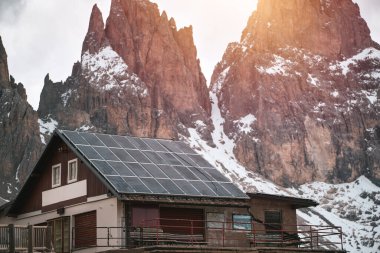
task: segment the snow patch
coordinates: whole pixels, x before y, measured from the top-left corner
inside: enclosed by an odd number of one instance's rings
[[[344,248],[350,252],[360,252],[373,253],[377,252],[380,245],[379,237],[380,239],[380,210],[379,206],[380,192],[380,188],[375,185],[363,175],[353,182],[340,184],[331,184],[320,182],[316,182],[305,184],[296,189],[289,190],[303,198],[308,198],[313,199],[321,204],[317,207],[311,209],[326,219],[333,225],[342,227],[344,243]],[[306,214],[305,212],[297,211],[297,214],[304,219],[310,224],[327,224],[320,217]]]
[[[319,80],[317,78],[312,76],[313,75],[308,74],[308,76],[307,80],[310,84],[314,86],[318,86],[319,82]]]
[[[58,122],[49,116],[47,120],[38,119],[40,134],[41,143],[46,144],[44,134],[47,135],[51,135],[57,127],[58,126]]]
[[[89,83],[93,86],[107,91],[114,89],[126,88],[131,90],[134,95],[146,96],[148,95],[148,91],[145,84],[142,82],[136,74],[130,74],[128,71],[128,66],[120,56],[109,46],[108,46],[101,49],[98,53],[94,54],[90,54],[89,51],[85,52],[82,57],[82,67],[86,73],[89,79]]]
[[[219,75],[214,85],[213,86],[213,92],[216,93],[221,89],[225,81],[225,79],[228,73],[229,73],[230,67],[228,67],[224,69]]]
[[[61,99],[64,107],[66,107],[68,100],[71,96],[72,92],[72,89],[70,89],[68,90],[61,95]]]
[[[342,74],[345,75],[350,71],[350,67],[355,65],[360,61],[367,60],[380,59],[380,50],[378,50],[374,48],[367,48],[362,51],[356,55],[350,58],[343,61],[334,63],[335,64],[330,64],[329,68],[331,71],[335,71],[339,69],[340,69]]]
[[[372,104],[376,103],[378,99],[377,94],[377,92],[375,91],[369,92],[371,91],[362,90],[361,92],[365,95],[371,104]]]
[[[293,64],[290,60],[287,60],[280,56],[276,55],[274,55],[274,61],[273,59],[271,63],[273,64],[271,67],[265,68],[262,66],[256,67],[256,68],[259,72],[263,74],[265,73],[271,75],[280,75],[289,76],[289,73],[287,73],[287,66],[289,66]]]
[[[336,90],[335,90],[329,94],[334,97],[338,97],[339,96],[339,92]]]
[[[233,121],[236,126],[238,127],[238,131],[245,134],[249,133],[253,130],[251,127],[251,126],[257,119],[253,114],[249,114],[243,117],[242,117],[238,120]]]

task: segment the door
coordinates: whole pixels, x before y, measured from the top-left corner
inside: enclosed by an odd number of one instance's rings
[[[51,220],[47,222],[48,224],[52,229],[52,241],[55,253],[69,253],[70,251],[70,217],[62,217],[57,219]]]
[[[76,249],[96,246],[97,239],[96,216],[96,211],[92,211],[90,212],[84,213],[76,215],[75,214],[74,235],[74,246]]]

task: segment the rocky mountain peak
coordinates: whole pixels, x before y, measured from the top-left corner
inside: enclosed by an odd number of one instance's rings
[[[380,116],[379,112],[380,48],[377,43],[372,41],[368,27],[360,16],[359,7],[350,0],[259,0],[257,9],[250,18],[247,26],[243,32],[240,43],[231,43],[227,49],[221,62],[216,66],[212,78],[212,85],[224,122],[224,132],[235,141],[234,152],[237,159],[248,169],[261,174],[277,183],[285,186],[314,181],[346,182],[354,180],[361,175],[365,175],[376,183],[380,183],[380,157],[376,151],[380,148],[379,143]]]
[[[242,42],[251,45],[258,50],[266,51],[272,51],[278,48],[293,47],[304,49],[319,55],[338,58],[343,56],[349,57],[368,47],[376,45],[372,40],[370,36],[370,31],[365,21],[361,18],[358,5],[349,0],[291,0],[287,1],[277,0],[259,0],[257,10],[250,18],[247,26],[242,35]]]
[[[95,4],[92,9],[92,10],[89,23],[88,31],[83,43],[82,50],[82,54],[86,52],[87,51],[92,54],[99,51],[105,41],[104,24],[102,14],[100,10],[96,4]]]
[[[0,196],[8,199],[14,196],[17,192],[18,188],[28,174],[36,159],[40,153],[41,149],[41,142],[39,134],[39,129],[37,121],[37,114],[28,103],[25,89],[22,83],[16,83],[15,79],[9,75],[7,64],[7,55],[0,38],[0,160],[2,164],[0,171]]]
[[[9,76],[7,60],[7,55],[4,47],[2,42],[1,35],[0,38],[0,88],[5,88],[7,85],[9,81]]]
[[[177,30],[174,19],[168,17],[165,11],[160,13],[157,5],[146,0],[112,0],[109,15],[104,29],[102,16],[98,8],[94,6],[89,24],[89,28],[83,46],[81,62],[74,64],[72,74],[63,85],[46,80],[41,96],[39,114],[42,119],[54,118],[58,123],[60,127],[72,129],[82,128],[121,134],[127,133],[140,136],[152,136],[170,138],[177,138],[181,135],[189,135],[186,129],[198,120],[205,122],[209,121],[211,109],[206,82],[201,70],[193,37],[192,28],[188,27]],[[75,121],[72,120],[72,114],[76,114]]]

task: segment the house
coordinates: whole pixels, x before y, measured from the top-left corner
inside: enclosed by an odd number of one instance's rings
[[[282,221],[288,221],[295,225],[295,208],[316,205],[313,201],[271,195],[247,194],[243,192],[202,157],[181,141],[132,137],[61,130],[56,130],[36,165],[18,195],[8,208],[7,216],[0,217],[0,224],[9,223],[24,225],[46,226],[52,229],[51,239],[55,252],[98,252],[114,248],[129,248],[152,245],[192,245],[212,247],[249,247],[263,243],[267,244],[268,237],[258,240],[253,232],[257,226],[253,223],[275,223],[275,230],[283,232]],[[263,228],[262,235],[272,231],[273,224],[262,224]],[[275,206],[270,200],[277,197]],[[297,229],[289,233],[297,235]]]

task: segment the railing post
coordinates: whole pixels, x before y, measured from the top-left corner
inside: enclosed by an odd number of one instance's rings
[[[9,239],[9,253],[15,253],[15,229],[14,224],[10,224],[8,225]]]
[[[225,224],[223,221],[222,234],[222,244],[224,248],[225,245]]]
[[[107,245],[109,248],[110,244],[110,229],[111,228],[107,227]]]
[[[310,225],[310,246],[312,250],[313,248],[313,235],[312,228]]]
[[[320,247],[319,246],[319,232],[317,229],[316,240],[316,248]],[[323,236],[323,231],[322,233],[322,238]]]
[[[341,245],[342,252],[344,250],[343,245],[343,238],[342,227],[340,227],[339,229],[340,233]]]
[[[46,247],[50,250],[52,251],[53,250],[52,235],[52,227],[48,226],[46,228]],[[73,244],[71,245],[71,249],[73,249]],[[71,242],[73,243],[73,241]]]
[[[194,236],[192,235],[194,235],[193,226],[193,220],[189,221],[191,222],[191,241],[193,245]]]
[[[34,243],[34,230],[33,225],[29,225],[28,228],[28,253],[33,253]]]

